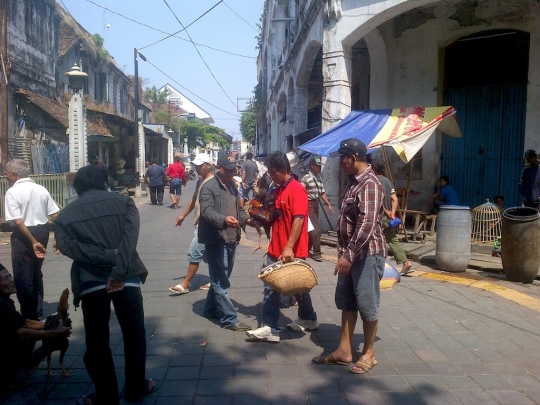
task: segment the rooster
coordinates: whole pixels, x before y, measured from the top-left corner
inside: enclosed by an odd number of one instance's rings
[[[69,341],[67,337],[59,337],[55,338],[47,338],[43,339],[41,347],[33,352],[29,367],[30,370],[34,370],[41,362],[47,356],[47,373],[45,376],[49,378],[56,375],[55,373],[51,372],[51,356],[53,351],[60,351],[59,363],[61,368],[63,377],[71,376],[75,375],[71,372],[68,372],[64,365],[64,357],[69,345]],[[52,330],[57,329],[61,322],[63,326],[71,326],[71,320],[67,311],[69,307],[68,303],[69,291],[67,288],[62,292],[57,309],[57,314],[48,316],[45,322],[45,330]]]
[[[263,228],[267,238],[267,248],[270,243],[271,236],[271,226],[273,221],[278,214],[275,208],[275,194],[271,188],[272,182],[268,175],[266,174],[258,180],[258,186],[255,198],[249,201],[250,207],[248,211],[249,215],[255,222],[255,227],[259,235],[259,244],[253,249],[256,251],[262,248],[262,244]]]

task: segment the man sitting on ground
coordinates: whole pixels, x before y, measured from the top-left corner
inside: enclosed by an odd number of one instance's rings
[[[31,357],[35,342],[46,338],[69,337],[71,333],[71,327],[60,326],[54,330],[44,330],[46,323],[34,320],[26,319],[15,309],[14,301],[9,297],[17,291],[12,274],[0,263],[0,326],[0,346],[2,350],[2,359],[0,363],[0,388],[20,388],[29,383],[29,376],[32,371],[26,367]]]

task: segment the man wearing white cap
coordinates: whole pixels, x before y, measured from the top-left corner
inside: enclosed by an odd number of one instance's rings
[[[194,234],[188,253],[189,266],[187,274],[183,282],[168,289],[176,295],[180,295],[189,293],[189,288],[191,281],[199,269],[199,264],[203,258],[205,249],[204,244],[198,242],[198,226],[200,214],[199,195],[201,185],[213,177],[211,170],[211,161],[209,155],[200,152],[191,163],[195,166],[195,170],[200,177],[197,182],[195,190],[192,198],[181,215],[175,220],[175,226],[180,228],[185,218],[195,209],[194,220],[195,227]],[[200,289],[208,289],[210,285],[203,285]]]

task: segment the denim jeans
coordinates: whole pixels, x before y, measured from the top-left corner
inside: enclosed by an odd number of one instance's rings
[[[124,342],[125,376],[125,396],[137,397],[145,391],[146,336],[145,332],[143,302],[140,287],[125,287],[121,291],[109,294],[104,289],[89,293],[82,296],[82,307],[86,338],[86,351],[84,357],[84,362],[88,373],[94,384],[99,403],[103,403],[115,405],[119,403],[119,393],[114,363],[109,343],[109,322],[111,311],[110,304],[113,303],[116,315],[121,328]]]
[[[235,253],[237,242],[225,244],[205,244],[205,246],[211,282],[211,286],[208,292],[204,310],[204,316],[215,318],[220,318],[223,327],[229,327],[238,323],[237,314],[233,304],[228,296],[227,292],[230,286],[229,278],[231,274],[234,264]]]
[[[264,284],[264,295],[262,307],[262,316],[264,325],[271,327],[273,333],[280,333],[285,328],[277,325],[280,315],[280,306],[281,294],[273,290],[266,284]],[[317,316],[313,308],[311,298],[309,293],[308,293],[294,295],[298,302],[298,318],[305,320],[316,320]],[[275,257],[267,254],[267,265],[270,265],[278,261]]]

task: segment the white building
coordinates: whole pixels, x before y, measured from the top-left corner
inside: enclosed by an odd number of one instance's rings
[[[465,205],[476,206],[499,194],[503,194],[508,205],[518,205],[517,184],[523,165],[523,150],[540,148],[538,129],[540,125],[540,70],[536,67],[540,61],[540,3],[533,0],[378,0],[298,0],[266,0],[264,12],[262,38],[258,62],[258,77],[266,103],[265,120],[259,123],[263,150],[269,152],[277,150],[288,151],[334,126],[352,110],[383,109],[416,106],[453,105],[464,137],[456,139],[438,134],[430,139],[416,158],[413,170],[409,208],[427,209],[426,197],[434,193],[439,175],[448,175]],[[329,198],[336,206],[344,184],[336,159],[328,159],[323,174]],[[404,187],[409,170],[394,153],[389,153],[396,187]]]
[[[168,83],[157,91],[161,92],[168,89],[167,104],[169,111],[185,117],[185,119],[193,119],[193,117],[206,124],[211,124],[215,122],[209,114]]]

